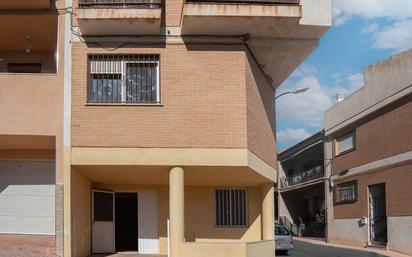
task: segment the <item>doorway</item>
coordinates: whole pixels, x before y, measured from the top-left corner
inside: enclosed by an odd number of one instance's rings
[[[387,245],[387,226],[386,207],[385,184],[377,184],[369,186],[369,198],[370,220],[369,225],[370,237],[370,241],[372,245]]]
[[[137,193],[117,193],[116,191],[115,196],[115,244],[116,252],[138,252],[138,199]]]

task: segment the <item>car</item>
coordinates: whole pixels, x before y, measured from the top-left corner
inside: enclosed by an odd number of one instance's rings
[[[289,230],[285,227],[280,225],[276,225],[275,228],[275,248],[276,252],[282,255],[287,255],[288,251],[293,249],[293,245],[292,236]]]

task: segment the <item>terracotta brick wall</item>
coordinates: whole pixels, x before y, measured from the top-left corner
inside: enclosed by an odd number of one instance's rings
[[[72,146],[112,147],[186,147],[209,148],[246,148],[247,143],[246,128],[246,116],[245,55],[243,46],[192,46],[189,50],[183,45],[174,45],[160,46],[156,48],[124,48],[114,52],[115,54],[126,53],[130,54],[147,53],[160,55],[160,73],[161,106],[86,106],[87,98],[87,53],[109,53],[99,48],[88,48],[82,44],[76,42],[73,46],[72,122]]]
[[[332,169],[333,173],[341,171],[364,164],[392,156],[412,150],[412,138],[410,134],[412,126],[412,95],[409,95],[388,107],[369,116],[355,124],[356,128],[356,150],[336,157],[332,160]]]
[[[166,26],[172,26],[172,27],[176,26],[180,26],[180,23],[181,19],[184,0],[163,0],[166,15],[165,16]]]
[[[344,181],[358,180],[358,199],[356,202],[347,204],[338,204],[334,206],[334,217],[337,219],[346,219],[353,218],[368,217],[368,186],[376,184],[385,183],[386,199],[386,208],[387,216],[412,216],[412,204],[406,204],[412,200],[412,190],[410,190],[412,179],[412,164],[410,163],[395,167],[377,171],[372,173],[364,174],[345,179]]]
[[[275,150],[276,152],[275,139],[275,103],[273,90],[264,77],[262,73],[258,68],[252,58],[249,55],[246,61],[247,91],[247,108],[248,148],[254,153],[262,158],[266,162],[273,167],[275,167],[276,159]]]

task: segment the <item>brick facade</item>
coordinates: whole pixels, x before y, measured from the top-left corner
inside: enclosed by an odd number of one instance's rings
[[[334,157],[332,163],[332,169],[333,173],[339,172],[354,167],[402,153],[412,150],[412,138],[410,135],[410,129],[412,126],[412,95],[409,95],[385,108],[359,121],[356,125],[356,150]],[[348,129],[342,132],[345,133]]]
[[[338,204],[334,206],[334,217],[337,219],[343,219],[368,217],[368,186],[383,183],[385,183],[386,199],[386,211],[387,216],[402,216],[411,215],[412,211],[412,204],[407,204],[412,198],[412,192],[410,189],[410,183],[412,180],[412,163],[409,163],[386,169],[350,177],[344,180],[345,181],[350,181],[357,180],[358,186],[358,200],[352,203]],[[339,181],[338,183],[343,182],[343,181]]]
[[[160,92],[161,106],[87,106],[87,54],[109,54],[102,48],[87,48],[83,43],[74,43],[73,48],[72,115],[72,145],[92,147],[155,147],[178,148],[222,148],[231,149],[248,148],[271,166],[275,167],[275,157],[274,119],[274,108],[273,91],[267,83],[253,61],[247,57],[245,48],[241,45],[161,45],[149,48],[122,48],[111,53],[114,54],[160,54]]]

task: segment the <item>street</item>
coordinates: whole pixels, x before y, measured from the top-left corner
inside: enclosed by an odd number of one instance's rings
[[[385,256],[376,253],[340,248],[328,246],[318,245],[295,240],[293,243],[295,248],[289,252],[286,256],[297,257],[383,257]],[[281,256],[279,253],[277,256]]]

